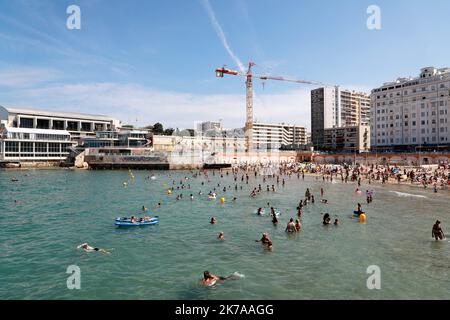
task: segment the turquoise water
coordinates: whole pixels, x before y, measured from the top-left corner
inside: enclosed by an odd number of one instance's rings
[[[436,243],[431,237],[431,227],[437,218],[441,219],[444,231],[450,230],[450,195],[443,192],[436,193],[412,187],[371,185],[375,192],[373,204],[363,206],[369,218],[364,226],[350,217],[358,202],[365,202],[364,196],[354,196],[355,184],[327,183],[308,175],[303,182],[296,177],[286,178],[286,187],[278,186],[277,193],[266,192],[262,179],[251,176],[249,185],[243,184],[243,190],[222,192],[223,185],[235,186],[232,176],[221,178],[219,174],[210,177],[212,181],[203,187],[200,183],[204,178],[193,178],[190,172],[160,172],[134,171],[135,179],[131,182],[128,171],[29,170],[25,171],[0,171],[0,299],[385,299],[449,299],[450,242],[446,241]],[[138,215],[143,204],[162,219],[159,225],[123,230],[112,226],[116,216]],[[296,216],[296,207],[308,186],[316,197],[316,204],[306,206],[302,218],[303,230],[297,235],[288,235],[283,231],[289,218]],[[244,279],[226,282],[211,288],[201,287],[198,283],[204,269],[218,275],[227,275],[236,271],[245,275]],[[253,213],[258,206],[266,206],[267,201],[282,212],[279,225],[274,228],[268,215],[260,217]],[[378,265],[381,269],[381,290],[369,290],[366,285],[368,265]],[[81,270],[81,290],[69,290],[66,286],[68,265],[78,265]],[[175,191],[171,197],[166,194],[167,187],[173,185],[170,176],[178,182],[185,177],[190,177],[191,190]],[[87,253],[75,248],[83,242],[102,248],[114,248],[111,254]],[[343,225],[323,227],[321,212],[329,212],[332,217],[339,216]],[[267,251],[256,241],[267,231],[274,242],[273,251]],[[248,196],[252,188],[260,182],[263,186],[263,193],[254,200]],[[220,183],[218,200],[208,201],[206,194]],[[329,205],[320,204],[320,187],[324,188]],[[216,240],[219,231],[225,231],[225,241]],[[210,216],[217,216],[216,226],[209,223]],[[227,200],[223,206],[218,201],[223,194]],[[183,200],[176,201],[175,195],[184,193]],[[151,174],[156,174],[156,180],[144,179]],[[406,194],[422,195],[427,198],[411,197]],[[130,181],[127,189],[122,186],[123,181]],[[19,182],[10,182],[11,177],[19,178]],[[155,209],[156,202],[162,202],[161,208]],[[195,196],[194,202],[188,199],[191,193]],[[235,196],[239,199],[235,203],[230,200]],[[201,189],[203,196],[197,194]]]

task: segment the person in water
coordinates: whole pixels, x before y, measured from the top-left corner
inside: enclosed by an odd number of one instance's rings
[[[295,226],[295,228],[297,232],[300,231],[302,226],[299,219],[296,219]]]
[[[144,211],[144,212],[148,210],[149,209],[144,206],[142,206],[142,211]]]
[[[295,232],[297,231],[295,225],[294,220],[295,219],[291,218],[287,225],[286,229],[284,230],[287,232]]]
[[[273,215],[272,218],[272,222],[275,226],[276,225],[278,224],[278,220],[276,215]]]
[[[331,219],[329,214],[327,213],[326,213],[323,218],[323,225],[327,225],[331,224]]]
[[[441,227],[440,228],[440,223],[441,223],[438,219],[434,225],[433,224],[432,233],[432,237],[434,237],[436,241],[445,239],[446,238],[444,233]]]
[[[336,218],[334,222],[334,225],[337,226],[340,224],[340,223],[339,219]]]
[[[263,209],[262,208],[258,208],[257,213],[258,215],[262,215],[263,213]]]
[[[357,214],[360,215],[363,213],[361,204],[359,202],[357,205]]]
[[[80,248],[87,252],[99,252],[107,254],[111,253],[107,251],[107,250],[95,247],[90,246],[88,243],[84,243],[80,245],[76,248]]]
[[[202,280],[202,283],[207,286],[210,285],[214,284],[217,280],[221,280],[222,277],[219,277],[209,273],[209,271],[204,271],[204,276]]]
[[[224,240],[224,233],[225,232],[221,231],[218,236],[219,241],[220,240]]]
[[[262,242],[262,244],[269,244],[267,243],[271,242],[270,238],[269,238],[267,233],[263,233],[262,238],[260,240],[256,240],[256,242]]]
[[[212,217],[210,221],[211,224],[216,224],[217,223],[217,219],[214,217]]]

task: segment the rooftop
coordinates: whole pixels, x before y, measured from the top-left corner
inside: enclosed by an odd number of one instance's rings
[[[41,129],[25,128],[20,128],[10,127],[3,129],[8,132],[26,133],[39,134],[55,134],[66,135],[70,135],[69,131],[63,130]]]
[[[103,115],[97,115],[80,113],[66,112],[52,111],[35,109],[27,108],[23,108],[5,107],[0,105],[0,109],[5,109],[9,113],[14,113],[27,115],[38,116],[54,117],[61,118],[71,118],[87,120],[102,121],[110,121],[115,119],[111,117]]]

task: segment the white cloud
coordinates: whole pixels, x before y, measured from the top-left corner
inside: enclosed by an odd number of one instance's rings
[[[167,126],[182,128],[193,128],[195,122],[222,119],[224,126],[230,128],[243,126],[245,121],[245,94],[206,95],[164,91],[133,84],[103,83],[80,84],[51,86],[43,88],[27,89],[19,89],[0,94],[0,104],[7,106],[22,106],[62,111],[67,111],[110,115],[132,124],[143,125],[154,123],[158,121]],[[255,119],[267,122],[282,122],[309,126],[310,120],[310,89],[300,89],[277,94],[258,94],[255,99],[254,106]]]
[[[33,86],[37,84],[54,80],[59,76],[59,73],[55,70],[43,68],[31,67],[10,67],[7,69],[0,70],[0,86],[12,87],[12,88]]]

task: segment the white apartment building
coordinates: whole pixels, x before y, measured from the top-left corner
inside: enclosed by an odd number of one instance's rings
[[[352,91],[335,86],[315,89],[311,91],[311,137],[313,146],[320,146],[324,144],[324,129],[342,127],[365,125],[369,124],[370,118],[370,105],[371,101],[369,95],[365,93]]]
[[[412,150],[425,147],[439,150],[450,147],[450,132],[449,128],[450,122],[450,68],[438,69],[434,67],[421,68],[420,76],[413,78],[399,78],[393,82],[386,83],[382,86],[372,90],[371,99],[371,142],[372,148],[379,149],[402,150]]]
[[[324,129],[324,147],[331,150],[336,151],[354,151],[358,153],[362,152],[366,152],[370,150],[370,126],[366,124],[364,125],[350,126],[344,127],[332,128]]]
[[[253,125],[253,147],[257,150],[277,150],[283,147],[288,147],[298,148],[307,144],[306,128],[302,126],[283,124],[272,124],[255,122]]]

